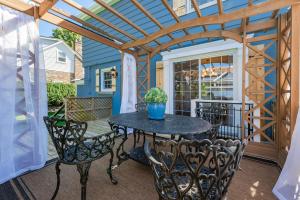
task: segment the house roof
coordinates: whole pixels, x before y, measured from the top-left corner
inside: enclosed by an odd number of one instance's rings
[[[44,36],[40,36],[40,39],[49,40],[54,41],[54,43],[47,46],[43,48],[43,50],[47,50],[47,49],[51,48],[60,44],[62,44],[71,52],[81,60],[82,60],[82,55],[81,55],[77,52],[74,50],[62,40],[56,38]]]

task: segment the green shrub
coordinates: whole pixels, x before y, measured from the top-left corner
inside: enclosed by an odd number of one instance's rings
[[[166,103],[168,98],[166,93],[163,90],[159,88],[151,88],[147,93],[145,96],[145,102],[148,103],[161,103],[165,104]]]
[[[48,104],[50,106],[59,106],[63,104],[64,98],[69,97],[75,96],[76,94],[76,92],[75,85],[71,84],[61,83],[47,83]]]

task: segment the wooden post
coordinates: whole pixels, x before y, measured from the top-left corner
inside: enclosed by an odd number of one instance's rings
[[[245,92],[246,85],[245,81],[246,65],[246,42],[247,38],[246,31],[245,26],[246,28],[246,21],[247,20],[243,19],[243,38],[243,49],[242,66],[242,120],[241,124],[242,130],[242,141],[245,137],[245,128],[244,124],[245,120],[245,112],[246,90]]]
[[[146,60],[147,64],[147,89],[149,90],[151,86],[150,85],[151,71],[151,62],[150,53],[148,53],[147,56],[147,62]]]
[[[291,38],[291,134],[293,133],[299,106],[299,69],[300,61],[299,63],[300,53],[300,31],[299,27],[300,19],[300,4],[294,4],[292,7]]]

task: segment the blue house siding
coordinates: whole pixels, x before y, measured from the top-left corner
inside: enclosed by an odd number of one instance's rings
[[[95,70],[98,68],[102,68],[116,66],[120,75],[121,61],[121,56],[119,51],[115,49],[94,41],[87,38],[83,38],[83,65],[85,69],[85,85],[78,88],[78,96],[94,96],[98,95],[95,90]],[[149,34],[151,34],[160,29],[143,14],[128,0],[123,0],[113,5],[115,9],[144,30]],[[175,24],[176,22],[160,1],[140,0],[139,2],[165,27]],[[138,38],[144,37],[141,33],[111,13],[106,10],[98,14],[98,15],[110,22],[120,29],[121,29]],[[248,0],[227,0],[223,2],[224,12],[232,12],[248,5]],[[130,41],[130,39],[111,28],[93,19],[89,19],[88,22],[103,29],[107,32],[120,38],[126,41]],[[113,96],[113,114],[119,113],[121,99],[120,78],[117,78],[117,92]],[[154,87],[156,82],[155,72],[156,68],[156,61],[161,61],[161,56],[158,54],[151,59],[151,87]],[[212,15],[218,13],[218,9],[217,5],[215,5],[201,10],[203,15],[203,16]],[[181,44],[184,47],[208,42],[207,39],[202,38],[192,41],[194,42],[188,41]],[[241,20],[236,20],[236,21],[225,23],[225,29],[240,27]],[[262,15],[250,17],[250,23],[255,21],[264,19],[270,17],[272,13],[267,13]],[[193,12],[181,17],[182,21],[197,17],[196,13]],[[187,29],[191,34],[202,31],[204,29],[200,26]],[[177,31],[172,34],[176,38],[181,37],[185,35],[183,31]],[[220,30],[220,25],[208,25],[208,30]],[[157,39],[162,43],[170,41],[169,36],[164,36]],[[276,82],[276,75],[273,73],[266,78]],[[276,55],[275,48],[270,48],[272,54]],[[179,48],[178,44],[169,48],[174,49]],[[148,45],[153,47],[157,43],[152,42]],[[261,0],[254,0],[255,4],[263,1]],[[172,4],[172,0],[168,0],[170,5]],[[209,41],[217,40],[217,38]]]

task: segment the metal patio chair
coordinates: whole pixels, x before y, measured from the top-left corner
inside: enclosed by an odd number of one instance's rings
[[[228,188],[235,173],[238,170],[240,161],[242,157],[245,145],[238,140],[234,141],[230,140],[224,141],[226,140],[219,139],[212,141],[206,139],[193,141],[187,140],[182,140],[178,142],[173,140],[165,141],[155,141],[154,148],[150,150],[150,143],[146,141],[144,148],[146,154],[149,160],[153,174],[155,187],[158,193],[160,200],[220,200],[226,195]]]
[[[76,165],[78,171],[80,175],[81,191],[81,199],[84,200],[86,199],[86,189],[90,167],[92,162],[103,157],[108,154],[111,154],[110,163],[107,172],[113,184],[117,184],[117,182],[114,178],[112,174],[112,164],[114,155],[113,150],[115,135],[115,131],[110,132],[93,137],[84,137],[87,129],[87,122],[79,122],[71,120],[60,119],[54,118],[44,117],[44,121],[52,140],[59,157],[55,167],[56,170],[57,182],[55,191],[51,199],[55,199],[59,189],[60,185],[60,167],[61,163],[69,165]]]
[[[199,140],[208,139],[213,140],[217,138],[219,129],[225,119],[227,110],[221,103],[214,103],[210,105],[212,106],[203,107],[198,109],[196,109],[196,116],[211,123],[212,127],[210,130],[205,133],[197,134],[182,136],[182,138],[190,140]]]

